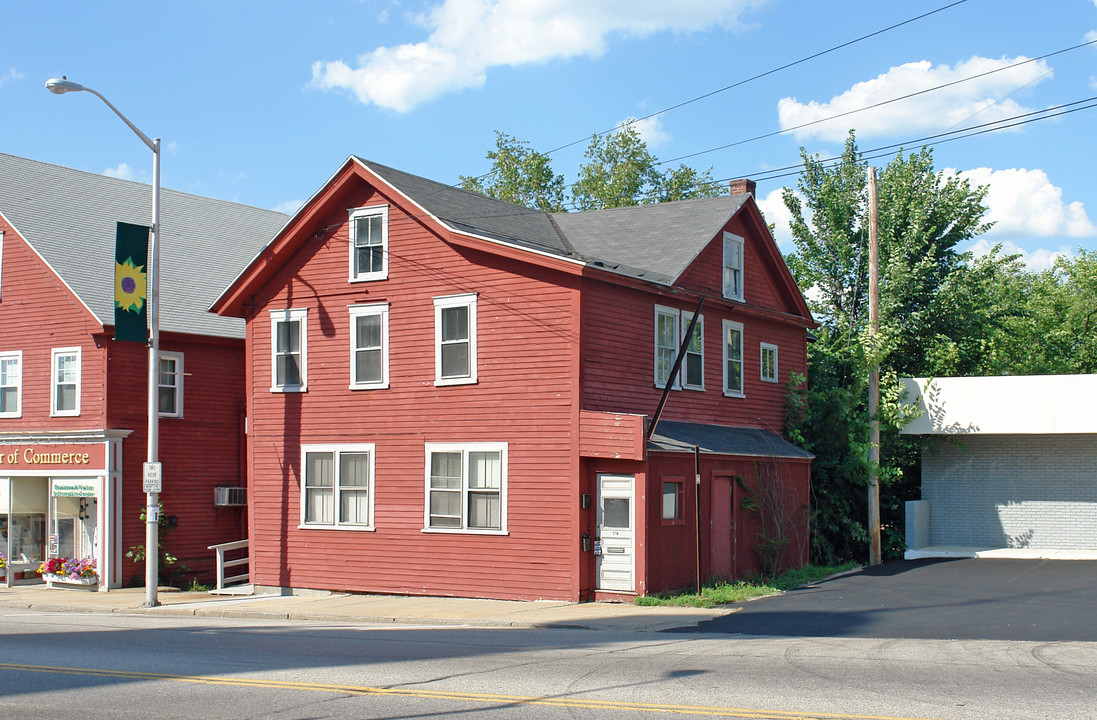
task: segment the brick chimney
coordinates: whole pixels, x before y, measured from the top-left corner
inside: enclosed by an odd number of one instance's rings
[[[756,189],[756,183],[748,178],[730,180],[730,194],[748,194],[754,197]]]

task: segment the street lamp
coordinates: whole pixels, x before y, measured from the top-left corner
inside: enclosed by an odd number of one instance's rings
[[[151,139],[140,130],[102,95],[93,89],[67,80],[65,76],[48,80],[45,85],[50,92],[60,95],[70,92],[86,91],[101,99],[142,141],[153,153],[152,229],[148,265],[148,309],[150,342],[149,347],[148,397],[148,449],[147,462],[151,465],[158,463],[158,421],[159,297],[160,171],[161,142],[159,138]],[[145,561],[146,565],[146,600],[142,607],[156,607],[158,603],[158,523],[159,517],[158,492],[147,492]]]

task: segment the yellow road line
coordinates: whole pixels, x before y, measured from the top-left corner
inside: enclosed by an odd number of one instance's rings
[[[0,663],[0,670],[36,672],[140,680],[162,680],[213,685],[311,691],[366,695],[380,695],[426,699],[549,706],[585,709],[610,709],[623,711],[650,712],[775,720],[929,720],[924,718],[870,715],[858,715],[740,708],[658,704],[602,700],[502,695],[453,691],[437,691],[421,689],[392,688],[239,678],[216,676],[182,675],[102,669]]]

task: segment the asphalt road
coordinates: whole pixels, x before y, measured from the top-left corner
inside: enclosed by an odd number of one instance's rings
[[[653,715],[770,718],[1007,720],[1041,718],[1096,719],[1097,644],[741,637],[551,629],[508,629],[358,625],[162,616],[74,614],[0,610],[0,718],[42,719],[311,718],[434,718],[457,717],[564,719],[649,718]]]
[[[994,559],[904,561],[888,563],[781,595],[745,603],[741,611],[700,624],[694,631],[794,637],[995,640],[1052,642],[1071,641],[1097,642],[1097,561]]]

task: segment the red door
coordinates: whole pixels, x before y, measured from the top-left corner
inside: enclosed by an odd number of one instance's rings
[[[734,489],[735,484],[730,476],[713,476],[711,484],[710,511],[710,576],[717,576],[730,579],[734,576],[734,530],[733,523]]]

